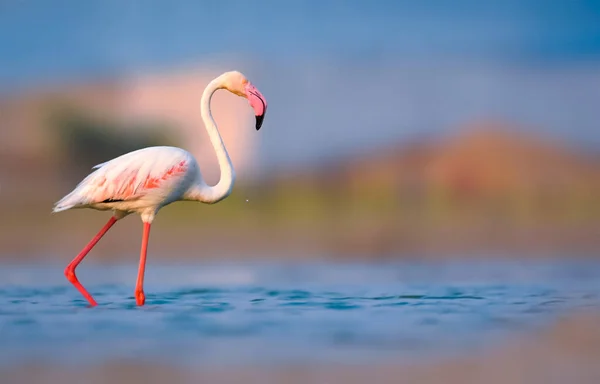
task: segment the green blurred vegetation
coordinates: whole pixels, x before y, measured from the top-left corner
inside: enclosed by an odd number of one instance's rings
[[[367,220],[378,220],[394,226],[401,225],[433,227],[460,226],[525,227],[540,225],[565,224],[573,225],[600,222],[600,201],[597,195],[580,196],[575,193],[551,196],[543,192],[529,195],[516,193],[494,196],[463,197],[455,195],[450,188],[436,187],[427,188],[421,196],[409,196],[401,189],[400,193],[375,186],[368,186],[364,193],[344,193],[316,185],[309,185],[301,188],[283,183],[266,186],[255,185],[237,186],[229,198],[210,208],[210,213],[202,215],[198,220],[207,220],[213,223],[221,221],[234,226],[236,221],[242,222],[249,217],[257,218],[277,226],[288,224],[295,225],[348,225]],[[178,220],[194,214],[186,203],[176,203],[169,209]],[[251,197],[246,203],[246,195]]]

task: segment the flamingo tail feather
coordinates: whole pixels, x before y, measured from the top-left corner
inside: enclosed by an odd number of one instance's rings
[[[81,205],[84,203],[81,198],[81,197],[74,193],[70,193],[57,202],[54,207],[52,211],[54,213],[61,212]]]

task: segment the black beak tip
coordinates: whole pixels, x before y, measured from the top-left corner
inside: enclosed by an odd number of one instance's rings
[[[258,131],[261,127],[264,119],[264,115],[256,115],[256,130]]]

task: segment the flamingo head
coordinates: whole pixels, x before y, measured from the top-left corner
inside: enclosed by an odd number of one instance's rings
[[[267,103],[265,98],[251,82],[241,73],[237,71],[231,71],[222,75],[222,87],[237,95],[248,99],[250,106],[255,110],[256,124],[256,131],[261,128],[267,108]]]

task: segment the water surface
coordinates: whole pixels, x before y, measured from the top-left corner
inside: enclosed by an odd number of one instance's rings
[[[471,353],[484,346],[501,343],[506,337],[539,329],[563,315],[579,310],[600,307],[600,261],[525,262],[487,261],[483,262],[361,264],[357,263],[331,263],[276,264],[272,263],[163,265],[149,262],[146,277],[146,307],[136,308],[133,293],[137,270],[135,265],[105,266],[82,264],[78,270],[78,277],[100,304],[88,309],[85,299],[63,278],[63,265],[21,266],[3,266],[0,272],[0,362],[6,366],[31,361],[50,361],[67,365],[100,363],[108,360],[124,358],[197,365],[382,362],[388,359],[417,359],[451,353]]]

